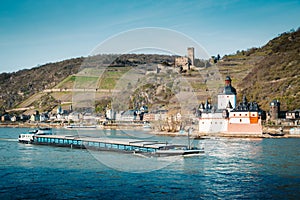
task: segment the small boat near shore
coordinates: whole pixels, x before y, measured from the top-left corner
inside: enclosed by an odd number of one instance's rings
[[[40,128],[28,131],[30,132],[28,133],[39,135],[52,135],[52,128],[44,127],[40,127]]]
[[[279,136],[284,136],[285,135],[283,131],[283,129],[281,126],[279,129],[274,132],[269,132],[268,134],[271,136],[276,136],[274,137]]]
[[[34,136],[39,135],[52,135],[52,129],[50,128],[40,128],[33,130],[29,130],[28,133],[24,133],[19,135],[18,142],[23,143],[24,143],[28,144],[33,143],[34,139]]]
[[[70,129],[95,129],[99,127],[95,125],[90,125],[76,124],[70,124],[72,125],[68,125],[63,128]]]
[[[284,136],[286,134],[282,133],[267,133],[271,136],[275,136],[273,137],[280,136]]]

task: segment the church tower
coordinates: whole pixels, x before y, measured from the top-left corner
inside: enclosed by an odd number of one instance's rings
[[[228,109],[228,105],[231,105],[231,107],[233,110],[236,106],[236,90],[233,86],[232,88],[231,81],[232,81],[230,77],[231,76],[226,76],[225,81],[225,85],[222,93],[218,95],[218,109]]]

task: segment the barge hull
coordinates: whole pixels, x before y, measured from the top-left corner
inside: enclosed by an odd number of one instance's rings
[[[173,145],[166,143],[155,141],[149,141],[126,139],[117,139],[103,138],[81,137],[70,136],[48,135],[35,135],[33,138],[32,144],[41,145],[46,145],[60,147],[64,147],[80,149],[86,149],[100,151],[108,151],[128,153],[135,153],[146,154],[154,156],[162,157],[169,156],[182,156],[187,155],[204,153],[204,151],[199,149],[181,149],[179,150],[170,148],[177,146],[183,147],[183,145]]]

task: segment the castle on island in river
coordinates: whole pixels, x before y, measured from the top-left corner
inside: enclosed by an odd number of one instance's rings
[[[237,93],[235,88],[231,84],[231,79],[228,75],[225,80],[225,85],[222,93],[218,94],[218,99],[217,108],[213,107],[207,100],[205,104],[204,103],[200,104],[199,109],[201,113],[199,120],[199,131],[201,134],[218,133],[222,133],[230,135],[261,135],[262,133],[261,114],[262,112],[256,102],[248,102],[244,95],[242,103],[236,105],[236,97]]]

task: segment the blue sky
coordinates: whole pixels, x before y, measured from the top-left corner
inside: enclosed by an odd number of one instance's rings
[[[158,27],[175,30],[189,36],[203,46],[210,55],[223,54],[230,54],[240,50],[264,45],[267,41],[292,28],[297,29],[300,25],[300,1],[278,1],[274,0],[250,1],[240,1],[236,0],[214,1],[204,0],[192,1],[145,1],[141,0],[129,1],[57,0],[36,0],[10,1],[0,0],[0,72],[10,72],[25,68],[31,68],[45,63],[58,61],[73,57],[86,56],[100,43],[110,37],[119,33],[133,29],[147,27]]]

